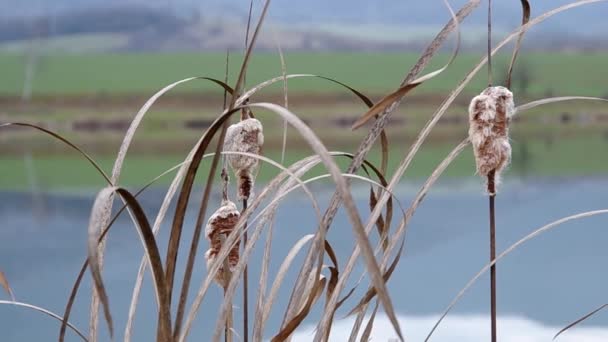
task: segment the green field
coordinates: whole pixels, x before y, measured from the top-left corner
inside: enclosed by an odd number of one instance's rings
[[[150,95],[165,85],[182,78],[194,76],[207,76],[223,79],[225,54],[221,53],[187,54],[120,54],[41,56],[33,84],[34,95],[94,95],[137,94]],[[288,73],[313,73],[335,78],[367,93],[381,94],[395,88],[418,57],[416,53],[294,53],[286,53]],[[608,70],[607,66],[608,54],[604,53],[581,54],[528,53],[524,50],[518,64],[530,71],[529,95],[542,97],[546,94],[601,96],[608,94]],[[451,68],[442,75],[422,86],[416,93],[444,94],[451,90],[480,59],[482,54],[462,53]],[[25,57],[19,55],[1,54],[0,59],[0,95],[19,95],[22,89]],[[256,53],[249,67],[248,84],[251,85],[281,74],[281,69],[278,55],[273,53]],[[321,80],[300,79],[289,81],[290,92],[343,93],[340,87]],[[218,87],[205,81],[197,81],[180,87],[177,91],[190,92],[203,92],[218,91]],[[496,78],[500,79],[507,66],[510,52],[506,50],[494,60]],[[485,86],[485,69],[467,89],[474,93]],[[235,78],[242,56],[234,53],[231,59],[231,79]],[[448,57],[441,54],[434,59],[427,71],[440,66]],[[278,85],[273,90],[280,91],[282,86]]]

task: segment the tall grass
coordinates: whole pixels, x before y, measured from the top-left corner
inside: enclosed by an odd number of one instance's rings
[[[114,338],[117,324],[112,315],[111,297],[107,293],[102,271],[105,238],[120,215],[127,211],[139,236],[144,253],[137,273],[123,339],[130,342],[146,269],[150,266],[158,316],[156,322],[145,327],[155,331],[158,341],[186,341],[201,311],[216,319],[216,325],[206,338],[213,341],[238,339],[260,341],[270,335],[273,341],[289,340],[293,332],[306,320],[317,324],[314,341],[328,341],[338,310],[348,307],[347,314],[356,316],[350,340],[369,340],[377,312],[382,309],[390,320],[396,336],[405,341],[408,330],[400,326],[387,285],[403,257],[408,224],[430,189],[448,166],[470,143],[469,138],[463,138],[428,177],[409,206],[403,207],[392,193],[431,131],[467,84],[500,49],[517,38],[509,69],[510,76],[525,31],[559,12],[604,0],[579,0],[529,20],[531,6],[524,0],[522,25],[494,47],[489,44],[488,54],[466,75],[431,116],[392,174],[387,173],[388,152],[391,146],[384,131],[389,118],[409,92],[430,79],[441,76],[458,54],[459,43],[455,44],[452,59],[443,67],[419,77],[432,58],[453,32],[460,34],[459,24],[480,5],[481,0],[470,0],[456,13],[446,4],[452,18],[430,43],[396,90],[374,103],[365,94],[337,80],[315,75],[290,75],[280,51],[282,75],[244,90],[247,66],[270,4],[266,0],[251,36],[247,35],[246,51],[235,85],[230,87],[226,81],[200,76],[176,81],[154,94],[136,114],[123,139],[111,175],[107,175],[86,152],[60,135],[30,123],[3,123],[0,127],[22,126],[34,129],[69,146],[90,163],[108,185],[98,193],[90,214],[88,252],[72,288],[62,315],[15,300],[7,276],[0,272],[0,284],[12,298],[1,303],[36,310],[61,322],[57,340],[63,341],[69,328],[83,340],[97,341],[99,305],[110,336]],[[180,85],[195,81],[209,81],[230,96],[223,110],[191,149],[183,162],[158,176],[136,193],[120,187],[120,173],[133,138],[149,110],[159,98]],[[355,153],[330,151],[317,136],[287,105],[287,79],[314,77],[341,85],[367,108],[353,127],[360,128],[370,121],[371,126]],[[281,170],[276,177],[256,190],[257,195],[243,200],[239,221],[221,239],[221,247],[208,269],[203,281],[193,295],[189,293],[192,276],[204,269],[194,266],[208,207],[215,208],[211,195],[218,179],[227,187],[227,176],[216,177],[222,155],[250,158]],[[232,116],[237,113],[249,113],[255,111],[260,121],[268,120],[267,115],[275,116],[291,126],[308,143],[314,154],[291,165],[284,165],[256,153],[225,150],[223,146]],[[301,188],[312,202],[318,225],[313,234],[305,235],[290,247],[286,256],[274,256],[283,260],[274,279],[270,279],[270,262],[273,257],[275,220],[278,207],[287,194]],[[428,341],[443,319],[476,281],[499,261],[528,241],[566,222],[608,213],[606,209],[581,213],[555,221],[533,232],[494,257],[456,296],[428,335]],[[346,260],[339,259],[327,236],[340,206],[345,209],[356,244]],[[93,281],[88,338],[69,321],[76,298],[87,268]],[[142,209],[138,196],[161,177],[175,173],[159,209],[151,216]],[[366,223],[362,219],[362,210],[356,207],[350,187],[354,181],[370,185],[369,215]],[[364,295],[357,299],[355,288],[347,290],[346,285],[361,255],[369,283]],[[280,81],[284,83],[284,105],[253,101],[254,95],[263,88]],[[308,185],[324,178],[330,178],[336,190],[327,207],[322,208]],[[202,304],[219,272],[223,272],[224,296],[219,307],[203,307]],[[520,115],[526,110],[542,104],[573,100],[606,101],[598,98],[574,96],[538,100],[515,108],[515,114]],[[200,166],[209,159],[211,166],[199,202],[191,197]],[[195,229],[189,244],[182,237],[187,209],[199,204]],[[243,324],[241,329],[233,322],[233,300],[239,286],[244,290]],[[164,220],[171,220],[168,245],[162,249],[156,237]],[[366,156],[379,137],[382,159],[379,166],[367,161]],[[249,317],[248,280],[258,278],[253,315]],[[280,327],[272,331],[266,327],[270,312],[284,312]],[[276,305],[280,287],[287,287],[292,292],[284,308]],[[266,236],[261,261],[251,256],[265,232]],[[307,178],[308,171],[321,164],[328,173],[320,177]],[[184,274],[177,274],[179,253],[188,254]],[[228,264],[228,256],[236,246],[240,248],[238,262]],[[247,274],[247,266],[253,262],[261,265],[261,274]],[[286,284],[286,272],[299,268],[297,280]],[[350,158],[350,163],[346,170],[340,170],[336,158]],[[123,205],[115,212],[112,208],[116,195]],[[570,328],[603,308],[603,306],[565,328]],[[175,211],[169,215],[169,205],[176,198]],[[312,307],[319,307],[319,314],[311,317]],[[163,259],[160,253],[164,248],[167,252]],[[378,239],[371,236],[375,227]],[[394,215],[395,203],[400,215]],[[371,306],[371,316],[366,315]]]

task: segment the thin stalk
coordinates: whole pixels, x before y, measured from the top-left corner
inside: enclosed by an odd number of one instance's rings
[[[248,267],[246,263],[243,274],[243,283],[244,281],[243,290],[243,341],[248,342],[249,331],[248,310]],[[247,222],[244,223],[243,230],[244,228],[243,237],[243,249],[245,249],[248,241]],[[247,199],[243,199],[242,204],[242,215],[247,210],[248,204]]]
[[[492,77],[492,52],[491,54],[492,45],[491,41],[492,27],[491,23],[492,19],[492,0],[488,0],[487,31],[487,54],[488,82],[488,87],[491,87],[493,82]]]
[[[489,209],[490,223],[490,262],[494,261],[496,257],[496,248],[495,239],[496,235],[495,214],[495,199],[496,195],[495,190],[495,171],[491,171],[488,176]],[[491,312],[491,342],[497,342],[497,326],[496,303],[496,266],[494,263],[490,269],[490,290]]]
[[[225,328],[224,333],[224,337],[225,342],[233,342],[232,334],[233,318],[232,310],[232,306],[229,306],[227,316]],[[224,292],[224,297],[226,297],[227,287],[230,282],[232,276],[229,263],[228,258],[223,259],[224,277],[224,284],[223,288]],[[223,234],[220,237],[222,246],[224,245],[226,238]]]

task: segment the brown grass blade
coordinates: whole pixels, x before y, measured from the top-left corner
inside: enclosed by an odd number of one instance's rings
[[[13,292],[5,275],[2,271],[1,269],[0,272],[0,286],[2,286],[9,295],[12,301],[15,301],[14,293]]]
[[[296,116],[287,110],[277,105],[265,103],[259,103],[251,106],[264,108],[273,111],[287,119],[292,126],[297,129],[302,136],[306,139],[313,149],[321,158],[326,167],[330,172],[344,201],[345,208],[348,214],[357,243],[360,248],[365,261],[366,267],[369,273],[373,283],[377,290],[381,302],[398,336],[403,339],[400,327],[395,315],[391,300],[382,278],[381,272],[375,259],[372,248],[364,229],[348,185],[337,166],[329,154],[326,148],[311,129]]]
[[[201,156],[209,143],[206,143],[201,152],[195,154],[195,158],[193,158],[193,163],[194,167],[189,168],[184,181],[178,202],[178,206],[176,210],[172,227],[170,234],[166,257],[166,275],[170,302],[172,297],[175,270],[179,248],[181,238],[181,234],[185,211],[187,207],[188,200]],[[228,110],[232,111],[238,100],[237,92],[241,89],[245,81],[245,77],[250,57],[269,6],[271,0],[266,0],[251,40],[247,47],[243,62],[236,83],[234,87],[235,91],[232,96]],[[224,145],[223,136],[221,136],[217,144]],[[216,132],[213,132],[210,137],[214,136]],[[219,154],[214,157],[219,159]],[[221,131],[225,133],[225,129]],[[203,206],[207,206],[204,202]]]
[[[366,327],[363,333],[360,341],[365,342],[366,342],[370,341],[371,333],[376,315],[378,308],[378,302],[375,303],[374,309]]]
[[[574,96],[567,96],[563,97],[558,97],[546,98],[530,102],[519,106],[515,108],[515,115],[525,111],[542,105],[556,103],[566,101],[573,101],[577,100],[586,101],[597,101],[608,102],[608,99],[594,97]]]
[[[300,251],[315,235],[310,234],[305,236],[296,242],[290,250],[279,268],[276,276],[260,316],[256,316],[256,320],[260,320],[260,330],[264,328],[274,302],[278,295],[278,291],[294,259]]]
[[[448,2],[444,0],[444,2],[450,13],[455,24],[455,28],[457,35],[457,43],[449,60],[443,67],[418,78],[401,86],[394,92],[386,96],[369,109],[369,110],[358,119],[355,122],[352,126],[353,130],[362,126],[375,116],[376,118],[388,108],[400,101],[409,92],[425,82],[435,77],[440,74],[448,68],[457,56],[460,48],[461,40],[458,19]]]
[[[33,305],[16,301],[12,301],[0,300],[0,305],[11,305],[31,309],[44,314],[57,320],[64,323],[68,327],[80,337],[84,342],[88,341],[85,335],[81,332],[72,324],[63,319],[62,317],[46,309]]]
[[[280,59],[281,69],[283,80],[283,93],[284,101],[283,106],[287,109],[289,109],[288,92],[288,86],[287,69],[283,51],[282,50],[281,45],[277,38],[275,33],[274,37],[276,42],[278,52]],[[283,131],[281,153],[281,163],[284,163],[286,149],[287,143],[287,133],[288,125],[287,121],[283,120]]]
[[[83,263],[73,286],[64,311],[64,316],[66,321],[69,320],[70,314],[83,277],[88,266],[88,257]],[[186,162],[183,162],[165,171],[143,186],[134,196],[136,197],[164,176],[174,171],[178,168],[183,166]],[[125,203],[117,212],[100,234],[98,242],[102,240],[109,231],[113,224],[123,212],[127,209],[127,205]],[[66,329],[66,325],[63,323],[61,327],[58,341],[63,342],[65,338]],[[140,264],[140,270],[143,280],[143,271]],[[127,340],[127,335],[125,331],[125,340]],[[204,156],[207,157],[213,156],[212,154]],[[144,260],[147,261],[147,259],[144,255]]]
[[[137,230],[151,265],[160,316],[159,327],[159,339],[163,341],[167,341],[171,339],[170,308],[166,291],[166,284],[159,252],[153,234],[143,210],[135,198],[127,191],[121,188],[109,187],[102,190],[98,195],[93,206],[89,226],[88,256],[89,264],[89,268],[93,277],[95,287],[100,299],[111,336],[113,336],[113,326],[108,297],[103,282],[100,268],[98,262],[98,245],[103,238],[98,234],[100,230],[98,226],[101,222],[101,215],[111,194],[115,192],[119,194],[126,203],[133,213],[138,223]]]
[[[512,72],[520,49],[522,40],[526,30],[520,31],[520,33],[516,42],[515,48],[514,48],[511,60],[507,74],[507,78],[505,84],[506,87],[510,89],[511,87]],[[522,7],[522,26],[527,24],[530,19],[531,11],[530,4],[528,0],[520,0]]]
[[[227,303],[231,300],[240,276],[246,261],[249,257],[257,240],[261,234],[261,230],[262,224],[258,224],[253,231],[237,265],[233,273],[234,276],[226,292],[227,299],[222,306],[216,327],[220,330],[215,330],[214,339],[219,338],[224,320],[228,309]],[[248,210],[243,214],[233,233],[227,237],[226,243],[222,248],[218,254],[217,259],[222,259],[227,257],[229,250],[239,237],[242,232],[243,223],[248,221],[251,214],[262,202],[269,194],[284,178],[284,174],[281,174],[270,182],[261,192],[250,205]],[[208,274],[200,288],[192,305],[183,330],[178,341],[183,341],[186,339],[193,322],[197,314],[203,299],[213,279],[219,268],[218,264],[209,269]],[[246,153],[238,153],[240,154],[268,162],[281,169],[302,185],[305,192],[311,199],[315,210],[318,216],[320,216],[320,211],[313,195],[298,177],[292,172],[286,169],[279,164],[265,157],[258,155]],[[272,202],[252,221],[265,214],[265,211],[278,203]],[[239,110],[241,108],[236,108],[235,111]]]
[[[302,322],[307,315],[314,304],[318,299],[322,293],[327,279],[325,277],[321,277],[314,287],[312,292],[301,311],[291,320],[285,326],[277,335],[272,338],[271,342],[276,342],[285,341]]]
[[[535,230],[531,233],[519,240],[497,256],[496,259],[485,266],[465,285],[448,306],[430,331],[425,340],[426,341],[430,340],[432,335],[439,325],[451,310],[464,295],[469,288],[486,272],[490,269],[490,267],[525,243],[567,222],[604,214],[608,214],[608,209],[589,211],[569,216],[555,221]]]
[[[423,70],[456,26],[456,21],[450,20],[443,28],[434,39],[427,47],[414,66],[407,74],[402,82],[402,86],[414,80],[419,73]],[[374,143],[386,124],[391,113],[398,107],[398,102],[395,105],[388,108],[378,118],[358,148],[355,158],[349,166],[347,172],[352,173],[356,171],[360,166]],[[294,305],[291,305],[294,300],[295,293],[300,293],[305,285],[305,276],[311,272],[317,249],[313,247],[309,252],[299,274],[290,299],[290,304],[285,316],[288,318],[292,316]],[[342,201],[337,191],[332,197],[323,219],[322,230],[328,229]],[[470,0],[457,12],[456,16],[459,23],[466,17],[480,4],[480,0]]]
[[[487,55],[473,70],[472,69],[452,92],[420,133],[418,137],[410,149],[407,156],[397,169],[389,185],[389,189],[395,184],[408,166],[424,140],[429,134],[431,129],[445,112],[458,95],[487,61]],[[496,46],[492,52],[493,55],[506,44],[517,36],[520,32],[540,23],[548,18],[565,10],[581,6],[587,4],[599,2],[607,0],[580,0],[580,1],[559,7],[531,20],[529,23],[519,28],[513,32]],[[374,220],[378,218],[379,212],[373,212],[369,219]],[[330,209],[337,208],[337,206],[331,205],[327,212],[333,215],[334,211],[329,212]],[[382,196],[378,202],[382,204],[387,196]],[[399,229],[404,230],[403,223]]]
[[[241,91],[244,84],[250,58],[258,36],[267,13],[268,8],[270,4],[270,0],[265,0],[263,8],[250,42],[247,46],[242,65],[237,78],[237,81],[234,87],[236,91],[233,95],[229,105],[227,109],[232,109],[236,105],[238,96],[236,95]]]
[[[356,342],[362,325],[365,318],[365,314],[367,310],[367,306],[365,309],[360,312],[359,313],[356,318],[352,329],[351,328],[351,333],[349,337],[349,342]]]
[[[98,298],[102,305],[105,318],[109,331],[111,339],[113,339],[114,333],[113,322],[109,305],[109,300],[103,282],[100,264],[98,264],[99,258],[98,242],[99,238],[99,226],[103,224],[102,219],[102,214],[107,206],[112,194],[115,190],[111,187],[108,187],[101,190],[97,195],[93,206],[91,212],[89,224],[88,253],[89,266]],[[92,337],[96,339],[96,334]]]
[[[175,326],[173,331],[174,339],[178,337],[180,332],[187,299],[196,256],[199,248],[198,247],[208,204],[211,194],[218,165],[220,153],[223,148],[223,144],[230,121],[226,120],[223,124],[217,143],[214,156],[210,167],[201,202],[189,251],[183,278],[182,283],[175,320]]]
[[[374,287],[370,287],[364,296],[360,301],[347,315],[348,316],[360,311],[365,306],[375,297],[376,291]],[[405,244],[405,239],[402,239],[401,245],[393,261],[387,270],[383,275],[384,282],[388,282],[388,281],[396,268],[397,265],[400,260]]]
[[[569,324],[558,332],[553,338],[553,340],[557,339],[561,334],[581,323],[594,315],[605,308],[608,307],[608,304],[603,304],[603,305],[586,314],[585,315]]]
[[[10,123],[0,124],[0,129],[12,126],[17,126],[33,128],[44,133],[49,135],[54,138],[62,142],[70,147],[75,150],[87,160],[104,179],[108,184],[111,184],[110,178],[106,175],[102,168],[97,164],[97,162],[79,147],[68,140],[61,135],[56,133],[34,124],[18,122],[12,122]]]

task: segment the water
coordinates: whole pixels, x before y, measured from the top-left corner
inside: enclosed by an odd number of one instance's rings
[[[414,336],[423,336],[432,325],[431,321],[441,312],[459,291],[485,264],[488,258],[487,199],[476,182],[460,182],[441,183],[428,195],[409,226],[405,254],[388,285],[396,310],[403,319],[404,330]],[[505,334],[519,326],[513,322],[526,322],[530,341],[544,340],[539,332],[556,332],[560,327],[605,302],[605,290],[608,284],[608,273],[604,272],[608,255],[605,245],[608,240],[607,214],[565,224],[525,244],[498,265],[498,311],[504,322]],[[0,193],[0,265],[9,279],[18,300],[38,305],[61,314],[75,277],[85,257],[88,218],[94,195],[91,191],[78,194],[46,195],[44,208],[33,204],[31,195],[20,193]],[[538,227],[560,218],[580,212],[608,208],[608,179],[538,179],[505,184],[497,199],[497,250],[503,250]],[[104,277],[108,290],[118,341],[122,338],[136,270],[143,251],[135,231],[127,218],[123,218],[113,227],[109,236]],[[271,282],[291,246],[301,237],[315,230],[316,214],[303,194],[293,194],[280,206],[274,231]],[[58,324],[45,316],[20,308],[0,305],[0,325],[4,341],[47,341],[56,339]],[[480,335],[465,335],[449,327],[461,327],[463,321],[483,322],[489,310],[488,295],[488,279],[485,275],[467,294],[453,311],[454,318],[442,327],[444,336],[461,336],[460,341],[480,341]],[[135,324],[134,341],[152,341],[156,322],[155,301],[148,273],[146,277]],[[204,301],[190,340],[207,340],[214,325],[222,292],[213,285]],[[354,243],[350,226],[344,212],[340,211],[329,236],[343,267]],[[90,278],[87,274],[70,321],[87,332]],[[266,330],[268,334],[277,328],[298,268],[291,267]],[[163,189],[153,189],[142,197],[142,203],[149,216],[157,210],[164,195]],[[208,244],[202,240],[191,292],[197,291],[206,272],[202,255]],[[417,185],[402,185],[396,193],[406,207],[417,190]],[[189,212],[182,237],[190,241],[196,213]],[[250,297],[255,299],[259,263],[253,262],[249,265],[253,284]],[[355,193],[362,212],[366,212],[367,190],[359,187]],[[322,207],[328,202],[331,191],[323,187],[314,189]],[[608,324],[607,314],[600,314],[586,323],[592,326]],[[169,220],[164,226],[160,238],[162,256],[166,243]],[[348,320],[338,324],[333,340],[340,341],[339,330],[348,330]],[[254,260],[260,260],[265,233],[254,254]],[[359,265],[353,274],[350,286],[359,278],[364,269]],[[235,320],[239,320],[241,301],[239,296],[235,302]],[[302,330],[298,340],[310,340],[310,334]],[[584,330],[588,337],[603,333],[598,330]],[[105,323],[101,322],[102,340],[107,340]],[[365,290],[365,281],[355,295],[360,297]],[[488,324],[481,324],[478,329],[483,335]],[[68,342],[78,340],[75,334],[69,334]],[[182,250],[179,263],[183,265],[185,257]],[[343,308],[345,314],[352,306],[352,302]],[[194,193],[192,199],[200,199],[200,193]],[[401,218],[396,206],[395,220]],[[211,203],[219,203],[216,195]]]

